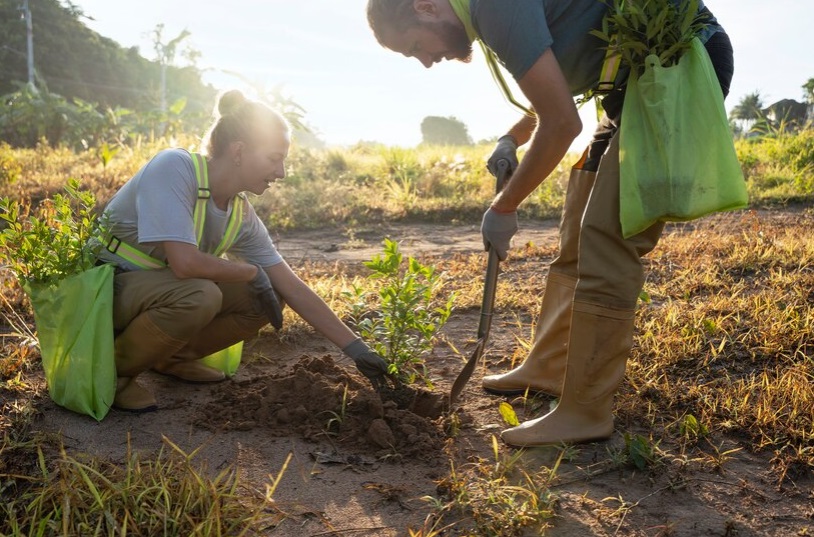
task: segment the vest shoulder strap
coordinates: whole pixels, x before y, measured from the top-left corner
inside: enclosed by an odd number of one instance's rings
[[[599,80],[595,90],[596,93],[606,93],[614,90],[617,76],[621,62],[621,55],[616,46],[617,38],[613,36],[608,45],[601,70]]]
[[[196,236],[196,243],[200,246],[205,227],[206,207],[211,195],[209,185],[208,170],[205,158],[201,154],[191,153],[197,186],[197,197],[193,213],[193,219]],[[110,252],[143,269],[155,269],[167,267],[166,263],[150,256],[112,235],[107,235],[103,240],[104,247]],[[236,195],[233,201],[231,214],[223,237],[213,254],[218,257],[224,254],[234,243],[241,229],[248,200],[243,193]]]

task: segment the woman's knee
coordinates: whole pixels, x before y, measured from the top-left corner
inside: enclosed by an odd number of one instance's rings
[[[180,309],[186,312],[193,317],[199,317],[207,323],[221,311],[223,299],[223,295],[220,289],[216,283],[210,280],[202,279],[191,279],[186,281],[187,290],[178,300],[176,305]]]

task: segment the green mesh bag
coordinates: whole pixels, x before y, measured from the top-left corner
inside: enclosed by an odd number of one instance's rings
[[[744,208],[749,201],[741,168],[737,158],[719,84],[707,52],[699,39],[694,38],[690,49],[685,52],[677,64],[663,68],[655,55],[647,56],[644,72],[638,78],[633,72],[627,87],[620,128],[620,218],[624,237],[629,237],[643,231],[658,221],[688,221],[714,212]]]
[[[78,273],[50,284],[26,283],[24,288],[32,304],[42,359],[49,395],[55,403],[78,413],[85,414],[101,421],[109,411],[115,395],[116,378],[114,357],[113,300],[113,266],[108,264]]]

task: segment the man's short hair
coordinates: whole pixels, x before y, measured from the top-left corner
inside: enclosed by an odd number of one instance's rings
[[[412,26],[418,25],[418,17],[413,5],[415,0],[369,0],[367,7],[367,16],[369,24],[378,42],[383,45],[383,36],[385,32],[390,31],[402,33]]]

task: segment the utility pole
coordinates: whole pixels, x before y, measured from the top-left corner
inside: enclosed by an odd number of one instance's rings
[[[35,87],[34,72],[34,63],[33,40],[33,28],[32,17],[29,5],[29,0],[23,0],[23,4],[22,8],[23,14],[26,23],[27,37],[27,60],[28,82],[31,87]]]

